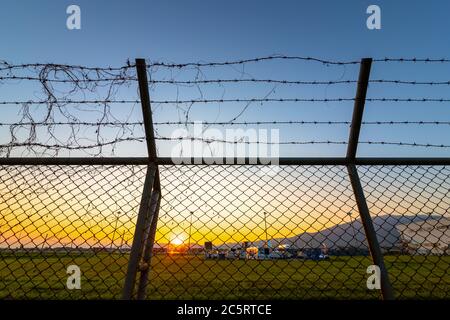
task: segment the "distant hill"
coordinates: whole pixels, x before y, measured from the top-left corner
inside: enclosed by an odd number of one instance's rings
[[[359,219],[348,223],[341,224],[313,233],[303,233],[292,237],[280,239],[275,239],[271,240],[271,247],[281,244],[288,244],[300,248],[315,248],[320,247],[325,243],[327,247],[331,249],[341,247],[354,247],[364,249],[368,249],[363,226]],[[401,225],[428,220],[437,220],[445,218],[440,215],[419,214],[414,216],[400,215],[384,215],[373,217],[373,223],[381,247],[388,249],[399,245],[400,234],[396,228],[397,225]],[[241,246],[237,243],[227,243],[218,247],[223,249]],[[251,243],[255,246],[262,246],[265,242],[262,240]]]

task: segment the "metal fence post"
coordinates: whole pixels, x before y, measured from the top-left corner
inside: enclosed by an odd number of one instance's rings
[[[135,286],[136,276],[140,259],[141,259],[142,250],[142,246],[144,242],[144,237],[146,222],[148,215],[153,187],[156,173],[156,165],[148,165],[147,170],[138,215],[136,225],[127,271],[122,295],[122,299],[128,300],[132,299]]]
[[[142,111],[146,140],[148,155],[152,174],[150,180],[148,169],[143,191],[133,244],[125,283],[122,298],[125,299],[131,299],[133,296],[136,278],[140,260],[143,258],[145,244],[148,243],[150,232],[146,232],[150,227],[155,219],[155,210],[152,210],[151,202],[154,197],[153,194],[159,198],[161,197],[161,192],[158,166],[156,162],[157,158],[152,116],[150,100],[148,88],[147,69],[145,59],[136,59],[136,68],[138,79],[139,89]],[[139,285],[138,299],[145,298],[145,282],[143,290]],[[147,262],[150,263],[150,256]],[[153,247],[153,243],[150,245]]]
[[[392,287],[389,279],[387,270],[385,266],[384,260],[369,211],[364,193],[356,167],[355,162],[365,102],[371,67],[372,62],[372,58],[366,58],[361,60],[360,70],[356,95],[355,100],[347,152],[347,168],[360,216],[368,243],[371,256],[373,261],[380,269],[381,275],[381,288],[383,299],[388,300],[394,299]]]
[[[145,132],[147,145],[148,156],[152,162],[156,160],[156,147],[154,133],[152,114],[149,93],[148,88],[147,69],[145,59],[136,59],[136,68],[139,86],[139,89],[141,102],[143,119]]]
[[[142,267],[138,287],[137,295],[137,299],[140,300],[145,299],[146,295],[146,290],[148,281],[148,277],[151,270],[151,259],[153,255],[153,250],[155,238],[160,206],[161,195],[159,190],[155,190],[152,195],[152,202],[150,210],[151,214],[151,218],[147,221],[149,222],[146,230],[147,240],[145,244],[142,262]]]

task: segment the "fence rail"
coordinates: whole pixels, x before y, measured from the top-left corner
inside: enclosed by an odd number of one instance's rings
[[[43,85],[43,100],[3,100],[0,105],[20,105],[24,116],[19,121],[0,124],[10,129],[11,139],[0,146],[6,156],[0,159],[0,298],[102,298],[145,299],[328,298],[344,299],[449,298],[450,236],[450,158],[365,158],[356,156],[358,144],[372,144],[435,148],[447,148],[447,144],[359,140],[361,125],[448,125],[448,121],[363,121],[364,102],[426,102],[447,103],[449,99],[442,97],[365,97],[370,83],[405,85],[444,85],[446,81],[370,80],[371,63],[448,63],[448,59],[364,59],[360,61],[331,61],[307,57],[272,56],[238,61],[175,64],[155,62],[147,64],[142,58],[121,67],[102,68],[51,64],[0,65],[0,81],[37,81]],[[317,158],[297,157],[269,159],[208,157],[175,159],[158,155],[155,142],[194,138],[161,136],[155,128],[162,125],[188,125],[188,109],[184,121],[153,121],[154,105],[226,103],[247,104],[230,122],[210,121],[210,125],[258,125],[264,122],[238,120],[250,103],[354,102],[352,121],[268,121],[264,124],[350,125],[349,140],[338,142],[347,146],[346,157]],[[192,70],[199,74],[200,69],[244,65],[278,60],[310,62],[335,66],[360,65],[359,79],[338,81],[295,81],[267,79],[153,79],[152,71],[159,68]],[[287,85],[358,84],[355,98],[282,97],[242,98],[151,100],[148,87],[156,84],[201,85],[243,82]],[[103,147],[135,141],[146,141],[147,157],[44,157],[38,147],[46,151],[97,149],[100,156]],[[118,120],[110,108],[112,104],[141,104],[142,120]],[[77,265],[82,272],[82,289],[69,291],[66,287],[68,265]],[[367,268],[370,264],[380,267],[381,290],[369,290],[367,286]],[[101,119],[79,119],[77,105],[95,104]],[[121,86],[138,83],[140,99],[116,97]],[[94,127],[91,145],[78,143],[79,126]],[[261,144],[261,141],[233,141],[199,138],[204,143]],[[44,105],[44,119],[37,120],[30,109],[31,105]],[[338,141],[294,141],[276,144],[334,144]],[[78,98],[79,92],[104,93],[104,98]],[[56,126],[68,126],[70,133],[66,140],[60,138]],[[37,127],[44,127],[50,142],[39,142]],[[30,157],[10,156],[16,150],[28,150],[38,156]],[[112,139],[105,140],[105,127],[116,130]],[[73,85],[62,94],[54,85]],[[268,166],[266,160],[276,160],[277,167]],[[139,136],[134,133],[135,126],[144,132]],[[24,127],[30,129],[21,142]]]

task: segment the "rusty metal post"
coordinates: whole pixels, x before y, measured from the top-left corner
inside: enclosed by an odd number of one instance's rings
[[[347,152],[347,168],[360,216],[368,243],[371,256],[373,261],[380,269],[382,298],[386,300],[392,300],[394,297],[392,288],[385,265],[384,260],[369,211],[364,193],[357,170],[355,163],[356,156],[360,132],[369,80],[372,58],[366,58],[361,60],[360,70],[351,126]]]

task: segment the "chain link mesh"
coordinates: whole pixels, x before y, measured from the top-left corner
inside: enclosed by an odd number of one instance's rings
[[[272,168],[247,165],[189,165],[185,166],[160,166],[162,197],[146,296],[151,299],[268,299],[273,298],[306,299],[379,299],[380,291],[367,289],[367,266],[373,265],[345,166],[281,166]],[[120,298],[126,272],[145,175],[145,166],[92,166],[0,166],[0,299],[31,298],[86,299],[101,298]],[[359,166],[358,170],[396,297],[403,298],[448,298],[450,290],[449,260],[449,168],[444,166]],[[66,286],[68,265],[78,265],[82,271],[81,290],[68,290]]]
[[[135,223],[145,175],[145,166],[50,166],[0,166],[0,299],[42,299],[119,298],[121,293],[135,227]],[[79,266],[81,273],[81,290],[67,290],[66,283],[68,278],[67,269],[71,265]]]
[[[367,201],[377,233],[378,240],[384,253],[384,257],[390,278],[397,298],[450,298],[450,246],[450,168],[446,166],[359,166],[360,176],[366,195]]]
[[[262,167],[254,166],[214,166],[169,166],[161,170],[161,182],[163,193],[156,243],[159,249],[155,253],[149,288],[149,298],[193,299],[288,298],[379,298],[379,292],[366,290],[366,268],[371,262],[361,224],[357,223],[358,214],[346,168],[342,166],[281,166],[271,172]]]

